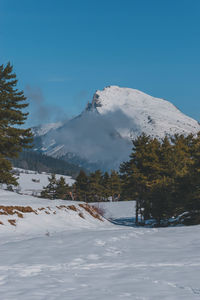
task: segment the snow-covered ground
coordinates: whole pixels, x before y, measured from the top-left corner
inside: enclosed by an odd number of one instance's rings
[[[77,212],[71,211],[67,212],[57,209],[57,213],[34,215],[34,221],[30,219],[29,214],[17,222],[17,226],[8,225],[13,229],[12,234],[8,232],[5,225],[0,225],[0,288],[2,300],[53,300],[57,299],[80,300],[152,299],[188,299],[200,299],[200,289],[199,277],[200,269],[200,241],[199,236],[200,226],[164,228],[157,229],[125,227],[113,225],[106,221],[102,222],[84,213],[85,219],[78,217]],[[30,205],[35,209],[49,206],[52,210],[61,205],[78,204],[71,201],[53,201],[34,198],[30,196],[23,196],[0,190],[0,205]],[[108,203],[110,212],[113,212],[113,217],[125,217],[128,206],[132,210],[133,202],[121,202],[120,204]],[[25,234],[22,228],[30,223],[29,229]]]
[[[19,193],[30,195],[40,195],[40,194],[44,187],[48,185],[49,181],[48,182],[48,177],[51,177],[51,174],[50,174],[43,172],[41,174],[35,171],[21,169],[19,168],[14,168],[15,171],[19,172],[18,178],[18,182],[19,186],[16,188],[21,192]],[[76,181],[69,176],[56,174],[56,180],[60,179],[61,176],[64,177],[66,183],[70,186]]]
[[[96,206],[96,207],[101,209],[103,214],[105,218],[109,219],[126,218],[133,218],[135,215],[135,201],[121,201],[117,202],[104,202],[92,203],[92,205]]]

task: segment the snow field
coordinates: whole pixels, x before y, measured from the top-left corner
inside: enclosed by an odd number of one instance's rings
[[[104,217],[108,219],[127,218],[131,218],[135,217],[135,201],[121,201],[117,202],[108,202],[90,203],[96,207],[102,209],[103,215]]]
[[[109,300],[126,299],[200,299],[200,287],[198,275],[200,271],[199,243],[199,226],[185,228],[185,227],[162,229],[140,229],[116,227],[112,226],[107,228],[83,229],[72,231],[66,231],[35,237],[1,240],[0,277],[1,299],[44,300],[65,299],[74,300],[82,299],[86,300],[101,299]]]
[[[52,213],[47,214],[42,210],[38,216],[31,213],[18,220],[16,226],[8,225],[0,225],[0,288],[2,300],[55,300],[59,299],[68,300],[106,300],[137,299],[144,300],[167,299],[200,299],[200,290],[199,276],[200,270],[200,258],[199,251],[200,245],[199,234],[200,226],[164,228],[155,229],[151,228],[139,228],[116,226],[106,221],[102,222],[83,211],[85,219],[81,218],[76,211],[72,210],[67,211],[57,208],[62,205],[73,205],[81,209],[77,202],[41,199],[0,190],[0,205],[29,205],[34,209],[41,207],[50,208],[52,212],[56,210],[56,214]],[[103,203],[104,210],[108,207],[107,214],[114,218],[125,217],[127,212],[131,217],[134,201],[124,202]]]
[[[19,174],[18,179],[19,187],[16,189],[19,189],[20,193],[29,195],[36,194],[34,195],[39,195],[45,186],[47,186],[49,182],[47,177],[51,177],[51,174],[48,174],[44,172],[40,174],[34,171],[26,170],[28,171],[22,170],[24,169],[15,168],[15,170],[19,170]],[[61,176],[64,177],[66,183],[70,186],[76,181],[69,176],[56,174],[56,180],[60,179]]]

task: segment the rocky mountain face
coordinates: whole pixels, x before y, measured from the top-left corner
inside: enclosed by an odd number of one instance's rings
[[[163,99],[155,98],[140,91],[128,88],[123,88],[116,86],[110,86],[96,92],[93,97],[92,102],[88,103],[86,109],[78,116],[63,123],[49,124],[34,129],[35,139],[35,150],[42,152],[50,156],[62,158],[90,170],[94,170],[98,168],[105,170],[117,169],[122,161],[127,160],[130,153],[132,145],[131,140],[135,138],[143,132],[154,137],[162,138],[166,135],[183,134],[195,133],[200,131],[200,126],[198,122],[184,114],[171,103]]]

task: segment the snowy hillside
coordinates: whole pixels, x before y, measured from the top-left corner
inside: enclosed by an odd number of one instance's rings
[[[22,194],[39,196],[43,188],[47,186],[49,182],[47,178],[51,176],[52,175],[44,172],[40,173],[39,173],[35,171],[21,169],[19,168],[14,168],[15,172],[19,173],[18,174],[17,176],[18,180],[17,181],[19,185],[15,188]],[[66,183],[70,186],[76,181],[69,176],[68,176],[56,174],[56,179],[59,180],[61,176],[64,177]]]
[[[47,125],[44,126],[44,130],[40,127],[38,135],[36,129],[36,145],[35,150],[39,150],[50,156],[57,157],[61,157],[68,161],[83,167],[91,169],[117,169],[122,161],[127,160],[132,147],[131,140],[144,132],[150,136],[161,138],[167,135],[196,133],[200,130],[200,126],[197,121],[185,115],[181,112],[171,103],[163,99],[155,98],[137,90],[115,86],[110,86],[101,91],[98,91],[94,94],[92,102],[88,104],[85,110],[77,117],[62,124],[56,124],[53,126],[49,126],[50,130],[46,131]],[[43,130],[44,134],[40,135]]]
[[[142,299],[146,300],[163,299],[199,299],[200,293],[199,279],[200,265],[200,259],[199,250],[200,246],[199,235],[200,226],[164,228],[155,229],[151,228],[138,228],[117,226],[93,217],[89,212],[77,203],[65,201],[53,201],[18,195],[13,193],[0,190],[0,279],[1,299],[6,300],[55,300],[59,299],[76,300],[80,299],[87,300],[93,300]],[[126,214],[128,204],[132,210],[133,202],[125,203],[120,203],[121,216]],[[119,216],[119,208],[115,207],[113,212],[114,216]],[[109,208],[112,212],[112,205],[118,204],[110,203]]]
[[[104,202],[92,203],[92,205],[97,206],[95,207],[100,208],[103,213],[104,217],[108,219],[127,218],[131,218],[135,217],[135,201],[121,201],[117,202]]]
[[[21,195],[0,189],[0,237],[2,233],[19,235],[17,234],[23,234],[29,235],[51,233],[54,232],[59,232],[64,230],[86,228],[90,228],[90,229],[104,225],[107,221],[100,216],[91,208],[85,203],[62,200],[51,200],[38,198],[26,195]]]

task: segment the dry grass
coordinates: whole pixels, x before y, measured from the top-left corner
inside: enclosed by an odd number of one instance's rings
[[[70,205],[66,207],[69,209],[75,211],[77,211],[77,207],[76,209],[75,205]]]
[[[8,221],[11,225],[16,226],[16,220],[14,219],[8,219]]]
[[[92,206],[90,206],[87,204],[79,204],[80,207],[84,209],[93,217],[101,221],[103,221],[103,219],[101,217]]]
[[[65,205],[61,205],[59,206],[55,206],[59,209],[67,208],[67,206]]]
[[[91,205],[91,206],[96,212],[97,213],[103,217],[105,214],[105,209],[102,208],[102,207],[94,205]]]
[[[32,212],[36,214],[38,213],[36,211],[32,209],[33,208],[29,206],[23,207],[25,206],[0,206],[0,215],[12,215],[16,214],[19,216],[17,217],[23,218],[23,213],[32,213]]]

